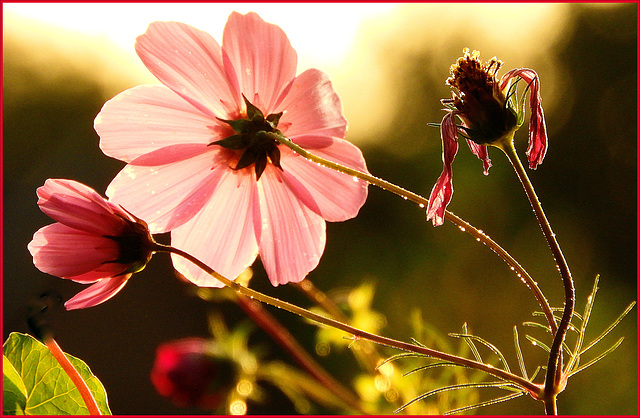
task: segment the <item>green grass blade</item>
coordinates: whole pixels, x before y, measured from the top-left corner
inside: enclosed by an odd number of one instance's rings
[[[485,401],[472,405],[448,411],[442,415],[450,415],[475,409],[482,407],[491,405],[503,402],[520,397],[526,393],[525,391],[520,391],[515,393]]]

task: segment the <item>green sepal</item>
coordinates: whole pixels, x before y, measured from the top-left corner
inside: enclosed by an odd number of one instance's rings
[[[221,140],[215,141],[208,145],[218,145],[228,149],[241,150],[247,148],[250,144],[250,136],[243,134],[239,134],[237,135],[233,135],[228,137]],[[249,122],[245,119],[242,120]]]

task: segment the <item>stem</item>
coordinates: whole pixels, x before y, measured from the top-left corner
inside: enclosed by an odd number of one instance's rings
[[[362,414],[369,414],[364,410],[358,397],[327,373],[308,353],[297,341],[289,331],[270,314],[264,309],[262,305],[241,294],[237,294],[237,303],[246,313],[280,345],[289,353],[291,354],[298,363],[304,369],[327,389],[352,408]]]
[[[293,285],[306,295],[309,299],[327,311],[327,312],[332,318],[345,323],[350,323],[350,318],[335,304],[333,300],[320,290],[306,277],[304,280],[298,283],[293,283]],[[354,353],[358,360],[369,370],[373,371],[382,359],[381,357],[375,348],[375,345],[371,345],[372,349],[371,351],[359,350],[354,350]]]
[[[79,373],[71,363],[55,340],[50,337],[44,340],[45,344],[56,359],[62,368],[67,374],[78,390],[88,410],[90,415],[102,415],[96,402],[86,383]]]
[[[574,283],[567,263],[540,203],[524,168],[517,154],[512,141],[507,141],[499,146],[504,152],[514,168],[528,198],[554,258],[562,278],[565,294],[565,299],[563,315],[551,346],[545,381],[545,393],[552,398],[555,405],[555,397],[560,389],[561,371],[562,367],[561,348],[573,316],[575,305],[575,292]],[[557,411],[554,405],[552,410]],[[546,400],[545,405],[549,406]]]
[[[363,331],[338,321],[334,320],[281,300],[268,296],[239,284],[224,277],[196,258],[177,248],[156,243],[152,251],[157,252],[169,252],[180,256],[191,262],[224,284],[240,294],[259,301],[288,311],[313,321],[344,331],[353,335],[357,338],[365,339],[380,344],[406,351],[414,352],[485,372],[513,383],[527,390],[536,399],[540,399],[543,393],[541,387],[528,380],[501,369],[496,368],[490,365],[431,349],[380,336]]]
[[[468,233],[484,244],[500,257],[517,275],[533,293],[544,313],[553,334],[558,329],[551,309],[544,295],[536,283],[522,266],[505,250],[483,232],[449,211],[445,211],[445,218],[457,226],[462,231]],[[281,135],[269,134],[280,143],[288,147],[301,156],[329,168],[356,177],[369,183],[396,194],[407,200],[417,203],[422,208],[428,207],[428,199],[370,174],[362,172],[322,158],[315,155],[302,148],[287,138]]]

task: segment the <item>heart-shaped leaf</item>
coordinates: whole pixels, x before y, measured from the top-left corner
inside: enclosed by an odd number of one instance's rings
[[[3,347],[3,414],[56,415],[69,415],[90,414],[78,390],[46,346],[27,334],[11,333]],[[83,361],[70,355],[66,354],[72,364],[86,383],[97,403],[102,414],[111,414],[107,401],[107,396],[103,386]]]

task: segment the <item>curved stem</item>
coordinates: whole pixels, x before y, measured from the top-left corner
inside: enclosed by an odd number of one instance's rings
[[[241,294],[248,297],[288,311],[308,319],[346,332],[360,338],[398,349],[417,353],[447,361],[463,366],[479,370],[513,383],[527,390],[536,399],[541,399],[543,392],[540,386],[524,378],[493,366],[446,353],[388,338],[369,333],[286,302],[245,287],[224,277],[196,258],[177,248],[156,243],[152,251],[157,252],[167,252],[179,255],[197,266],[228,287]]]
[[[513,141],[507,141],[499,147],[506,155],[514,168],[520,181],[521,182],[552,253],[562,278],[565,294],[565,299],[563,315],[551,346],[545,384],[545,393],[552,397],[555,405],[555,397],[560,390],[561,371],[562,367],[561,349],[573,316],[575,305],[575,292],[574,283],[567,263],[558,243],[530,181],[513,145]]]
[[[77,370],[71,363],[55,340],[50,337],[44,339],[45,344],[62,368],[67,374],[78,390],[88,410],[90,415],[102,415],[96,402],[96,401],[86,383]]]
[[[368,413],[362,406],[359,398],[330,375],[317,363],[282,324],[268,312],[264,309],[263,305],[247,297],[236,293],[238,305],[264,330],[298,362],[298,364],[326,388],[352,408],[362,414]]]
[[[312,301],[326,310],[330,317],[339,321],[346,323],[350,323],[351,319],[337,306],[335,302],[319,289],[307,277],[304,280],[298,283],[293,283],[294,287],[298,288],[302,292]],[[379,363],[382,359],[380,355],[376,350],[374,345],[371,345],[372,349],[367,352],[363,350],[355,350],[355,355],[365,366],[369,370],[374,371]]]
[[[547,320],[552,333],[556,332],[557,326],[551,309],[544,295],[536,283],[522,266],[505,250],[483,232],[449,211],[445,211],[445,218],[458,227],[461,231],[466,232],[484,244],[499,256],[517,275],[533,293]],[[278,142],[288,147],[301,156],[324,166],[358,178],[383,189],[389,191],[417,204],[422,208],[428,207],[428,199],[370,174],[359,171],[319,157],[307,151],[283,136],[269,133]]]

